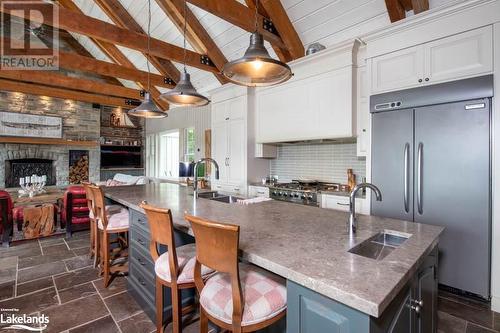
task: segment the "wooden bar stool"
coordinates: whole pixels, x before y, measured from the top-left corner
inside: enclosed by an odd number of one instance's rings
[[[157,333],[163,332],[163,285],[171,289],[172,307],[172,333],[178,333],[182,332],[182,315],[190,312],[196,309],[192,306],[182,308],[182,302],[180,292],[181,289],[195,288],[194,277],[194,270],[196,250],[195,244],[188,244],[175,248],[174,231],[171,212],[169,209],[161,209],[147,204],[147,202],[143,202],[140,206],[145,211],[150,229],[151,240],[150,245],[150,250],[152,258],[155,263],[156,283],[156,317]],[[204,279],[211,275],[214,271],[204,266],[200,271],[200,279]],[[158,249],[159,244],[168,246],[168,251],[160,255]]]
[[[116,274],[128,272],[128,268],[127,255],[123,255],[123,251],[128,247],[129,214],[127,209],[123,207],[118,211],[111,212],[109,208],[106,209],[104,197],[102,190],[99,186],[93,185],[88,185],[92,192],[92,199],[94,204],[95,218],[97,222],[98,236],[100,240],[100,245],[101,267],[103,271],[104,279],[104,286],[108,288],[112,275]],[[111,251],[111,235],[117,235],[119,241],[120,247]],[[124,238],[119,234],[125,234]]]
[[[234,333],[251,332],[262,329],[280,320],[286,313],[286,288],[284,279],[263,269],[250,264],[238,263],[239,233],[239,226],[217,223],[193,216],[185,215],[186,220],[190,222],[196,239],[196,261],[194,271],[195,283],[200,296],[200,333],[208,333],[208,320],[220,327]],[[204,282],[201,276],[201,265],[215,269],[217,273]]]
[[[94,202],[93,197],[93,192],[90,188],[91,183],[85,182],[82,184],[85,190],[88,208],[89,208],[90,228],[90,258],[94,258],[94,267],[98,267],[97,266],[99,259],[99,243],[98,230],[97,223],[95,217],[96,215]]]

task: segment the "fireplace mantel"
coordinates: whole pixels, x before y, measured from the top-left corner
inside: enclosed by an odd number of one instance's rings
[[[95,147],[99,146],[97,141],[77,141],[65,139],[41,138],[17,137],[0,137],[0,143],[28,144],[49,145],[61,145],[74,146]]]

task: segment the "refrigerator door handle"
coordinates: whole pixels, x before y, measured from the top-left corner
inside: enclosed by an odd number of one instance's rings
[[[408,213],[409,211],[409,151],[410,147],[409,143],[405,143],[404,154],[404,204],[405,212]]]
[[[423,169],[422,171],[423,163],[423,144],[421,141],[418,145],[417,162],[417,204],[418,212],[421,216],[423,214],[422,193],[422,175]]]

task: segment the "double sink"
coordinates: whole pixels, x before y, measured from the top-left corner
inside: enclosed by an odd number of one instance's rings
[[[225,203],[235,203],[239,200],[244,199],[242,198],[231,195],[223,194],[215,191],[211,191],[209,192],[204,192],[198,193],[198,198],[202,198]]]

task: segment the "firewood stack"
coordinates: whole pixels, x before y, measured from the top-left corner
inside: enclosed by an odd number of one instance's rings
[[[80,184],[84,182],[87,182],[89,178],[89,163],[88,156],[83,155],[69,168],[69,180],[70,184]]]

